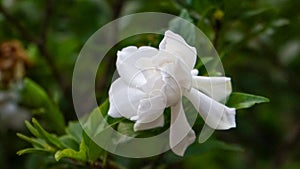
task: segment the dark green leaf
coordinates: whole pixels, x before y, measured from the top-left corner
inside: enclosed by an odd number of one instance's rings
[[[49,124],[52,128],[61,133],[64,131],[65,124],[64,122],[64,118],[57,105],[55,105],[44,90],[37,84],[31,80],[27,78],[24,81],[24,85],[20,92],[21,94],[21,104],[31,109],[41,115],[45,117],[45,119],[49,120]]]
[[[214,57],[201,57],[201,61],[199,61],[195,67],[197,69],[201,68],[202,66],[206,65],[206,64],[214,59]]]
[[[69,135],[65,135],[59,138],[60,142],[65,146],[63,147],[70,148],[75,150],[79,150],[79,144],[81,142],[77,143],[79,142],[75,141],[73,137]]]
[[[42,139],[43,139],[50,145],[52,145],[58,148],[64,148],[64,146],[60,141],[56,135],[48,133],[38,122],[37,120],[33,118],[32,121],[33,124],[35,128],[36,128],[40,135]]]
[[[87,158],[88,160],[93,162],[97,160],[105,151],[100,147],[85,133],[83,133],[83,139],[85,143],[86,149]]]
[[[38,138],[42,138],[42,137],[36,128],[33,127],[30,122],[26,121],[25,120],[25,124],[28,129],[34,136]]]
[[[17,136],[22,139],[30,143],[35,147],[44,148],[45,146],[44,147],[45,142],[42,141],[35,138],[31,138],[20,133],[17,133]]]
[[[20,155],[31,153],[53,153],[53,151],[50,151],[46,149],[36,148],[26,148],[28,149],[23,149],[18,151],[17,154]]]
[[[58,161],[63,158],[70,158],[75,159],[81,161],[85,161],[87,160],[87,156],[86,154],[87,150],[87,146],[86,146],[83,138],[82,141],[80,145],[79,151],[75,151],[74,149],[69,149],[71,148],[64,149],[60,151],[57,151],[55,154],[55,159]]]
[[[243,93],[233,92],[230,96],[228,101],[226,105],[230,107],[233,107],[237,109],[241,109],[248,108],[254,105],[255,104],[267,102],[269,102],[269,99],[261,96],[258,96],[250,94]]]
[[[137,136],[137,132],[134,132],[133,128],[134,124],[135,123],[129,122],[120,122],[118,125],[118,129],[117,127],[118,132],[119,132],[127,136],[133,137]]]
[[[69,122],[69,124],[67,128],[66,127],[66,132],[69,136],[73,137],[75,141],[76,141],[79,145],[82,139],[82,133],[83,131],[80,123],[78,121],[76,122]]]

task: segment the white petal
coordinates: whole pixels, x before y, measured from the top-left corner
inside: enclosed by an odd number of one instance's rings
[[[133,118],[137,120],[134,126],[134,130],[136,131],[150,129],[158,127],[162,127],[164,124],[164,120],[163,113],[166,106],[166,99],[160,92],[159,94],[152,97],[141,100],[139,105],[138,110],[137,116],[136,116]]]
[[[124,48],[120,51],[117,52],[118,60],[123,61],[129,56],[136,52],[138,49],[136,46],[129,46],[125,48]]]
[[[114,102],[110,101],[110,106],[108,111],[108,115],[114,118],[119,118],[123,116],[118,112],[118,110],[116,108],[116,104],[115,106]]]
[[[189,69],[190,70],[192,70],[194,67],[196,61],[197,53],[196,49],[187,44],[183,38],[179,35],[174,33],[171,31],[166,31],[165,34],[164,38],[161,42],[159,46],[160,51],[161,50],[165,50],[171,53],[181,59],[186,65]]]
[[[171,117],[170,136],[170,146],[173,152],[178,155],[183,156],[185,151],[189,145],[193,143],[195,140],[195,134],[191,127],[190,126],[186,118],[182,105],[181,100],[179,103],[174,106],[171,107]]]
[[[158,127],[163,127],[164,125],[164,118],[163,113],[162,115],[158,117],[158,118],[151,122],[147,123],[142,123],[138,121],[134,124],[134,131],[139,131],[143,130],[152,129]]]
[[[204,94],[197,90],[193,88],[189,91],[186,91],[184,95],[189,99],[204,120],[207,125],[214,129],[227,129],[232,128],[236,126],[235,119],[235,110],[234,108],[230,108],[216,101]]]
[[[163,50],[164,51],[159,51],[157,55],[153,57],[153,65],[160,71],[162,76],[165,77],[171,77],[176,81],[177,85],[184,88],[189,89],[192,87],[192,78],[191,71],[181,59],[174,57],[175,56],[171,53]]]
[[[189,90],[192,86],[192,77],[189,70],[184,66],[180,60],[177,60],[177,62],[173,63],[166,64],[162,69],[162,73],[163,77],[166,76],[166,77],[171,76],[176,82],[176,84],[182,88],[188,89]]]
[[[137,113],[138,117],[137,121],[141,123],[149,123],[155,120],[160,117],[163,113],[165,108],[166,108],[166,98],[161,94],[148,98],[142,99],[139,104]]]
[[[149,69],[151,70],[144,71],[143,74],[147,81],[148,82],[141,86],[140,85],[140,89],[144,91],[144,92],[149,94],[150,95],[156,95],[161,93],[161,90],[162,86],[164,83],[162,80],[161,73],[160,71]]]
[[[135,88],[130,87],[120,78],[119,78],[113,82],[110,88],[109,93],[110,108],[109,115],[113,117],[115,116],[118,117],[122,116],[129,119],[137,114],[137,111],[140,100],[143,99],[146,95],[145,93]]]
[[[231,83],[231,79],[227,77],[213,77],[197,76],[193,76],[193,87],[203,92],[212,98],[218,101],[225,101],[226,98],[231,94],[232,90]]]
[[[142,47],[138,48],[138,49],[131,46],[132,47],[129,47],[125,48],[117,53],[118,56],[116,66],[117,66],[117,70],[122,79],[126,81],[126,83],[134,87],[140,86],[146,83],[146,80],[142,73],[142,72],[135,64],[139,59],[144,58],[152,57],[157,54],[158,50],[152,47]]]

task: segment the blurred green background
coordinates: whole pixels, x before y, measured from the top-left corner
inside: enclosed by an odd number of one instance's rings
[[[233,151],[224,149],[212,148],[181,158],[166,155],[160,159],[165,165],[161,167],[174,169],[185,168],[191,169],[208,168],[216,169],[221,168],[237,169],[260,168],[300,169],[300,114],[299,110],[300,92],[300,14],[299,9],[300,1],[284,0],[254,0],[248,1],[226,0],[162,0],[158,1],[136,0],[67,0],[63,1],[45,0],[0,0],[0,42],[14,39],[18,40],[23,44],[31,63],[27,70],[26,75],[42,86],[60,107],[67,121],[77,119],[72,106],[71,84],[73,67],[80,49],[88,38],[103,25],[121,16],[138,12],[161,12],[179,15],[182,9],[187,9],[194,22],[211,40],[222,58],[223,65],[227,76],[232,77],[233,91],[252,93],[270,98],[270,103],[258,105],[246,110],[237,111],[237,128],[224,132],[218,131],[213,135],[220,140],[239,145],[243,150]],[[0,169],[15,169],[19,168],[30,169],[55,168],[56,164],[47,156],[39,155],[27,155],[19,157],[15,153],[20,149],[29,145],[16,137],[15,132],[27,133],[22,120],[18,120],[18,114],[8,119],[4,117],[5,112],[3,108],[0,113]],[[109,81],[114,69],[115,54],[111,54],[103,63],[107,65],[99,71],[100,79],[96,91],[100,99],[106,97],[109,85],[105,82]],[[120,158],[120,161],[134,168],[141,168],[147,164],[147,160],[140,159],[133,160]],[[140,39],[141,44],[146,43],[150,41],[149,39]],[[44,167],[47,162],[52,163],[51,167]],[[69,168],[64,165],[57,168]]]

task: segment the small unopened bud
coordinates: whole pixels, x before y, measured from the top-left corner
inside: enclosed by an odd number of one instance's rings
[[[224,12],[222,10],[218,9],[214,12],[214,18],[217,20],[222,20],[222,19],[224,16]]]

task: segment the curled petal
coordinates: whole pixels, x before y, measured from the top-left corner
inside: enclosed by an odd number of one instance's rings
[[[184,66],[180,60],[176,60],[176,62],[170,63],[163,66],[161,70],[163,78],[165,77],[169,77],[174,78],[172,79],[176,81],[176,85],[189,90],[192,86],[192,77],[189,70]]]
[[[176,104],[177,105],[171,107],[171,117],[170,136],[170,146],[173,152],[178,155],[183,156],[185,151],[189,145],[193,143],[195,140],[195,134],[191,127],[190,126],[186,118],[182,105],[181,101]]]
[[[117,107],[113,101],[112,103],[110,99],[110,106],[108,111],[108,115],[114,118],[121,118],[122,116],[119,112],[116,107]]]
[[[166,106],[166,100],[163,95],[160,94],[153,97],[142,99],[139,104],[137,114],[138,118],[137,121],[141,123],[149,123],[155,120],[160,117],[163,113]]]
[[[189,91],[186,91],[184,95],[189,99],[201,116],[204,120],[206,124],[210,127],[214,129],[227,129],[232,128],[236,126],[235,119],[235,110],[234,108],[230,108],[216,101],[204,94],[197,90],[193,88]]]
[[[148,82],[141,86],[140,87],[141,91],[142,90],[146,93],[153,96],[161,93],[161,90],[162,86],[164,83],[162,80],[161,73],[155,69],[148,69],[147,71],[143,71],[143,74],[147,81]]]
[[[213,77],[197,76],[193,76],[192,78],[193,83],[193,87],[203,92],[212,98],[218,101],[223,101],[231,94],[232,90],[231,83],[231,79],[227,77]]]
[[[120,51],[117,52],[118,59],[119,61],[123,61],[128,57],[137,51],[139,49],[135,46],[129,46],[125,48],[124,48]]]
[[[173,32],[168,30],[168,31],[165,32],[165,35],[159,46],[159,49],[162,50],[166,50],[166,51],[171,53],[175,56],[182,60],[190,70],[192,70],[194,66],[196,61],[197,53],[196,49],[187,44],[183,38],[179,35],[174,33]]]
[[[163,127],[164,125],[164,118],[163,114],[154,120],[148,123],[144,123],[137,121],[135,122],[134,127],[134,131],[139,131],[143,130],[152,129],[158,127]]]
[[[152,47],[142,47],[138,48],[131,46],[126,48],[125,48],[117,53],[117,57],[118,55],[116,66],[117,66],[117,70],[121,78],[128,84],[134,87],[137,87],[142,85],[146,83],[146,79],[143,75],[142,70],[135,66],[136,61],[139,59],[144,58],[148,58],[152,57],[157,54],[158,50]]]
[[[137,111],[140,100],[144,98],[146,94],[140,90],[129,86],[122,80],[124,79],[119,78],[113,82],[110,88],[109,93],[110,108],[108,114],[112,117],[120,117],[122,116],[129,119],[133,116],[137,115]]]

